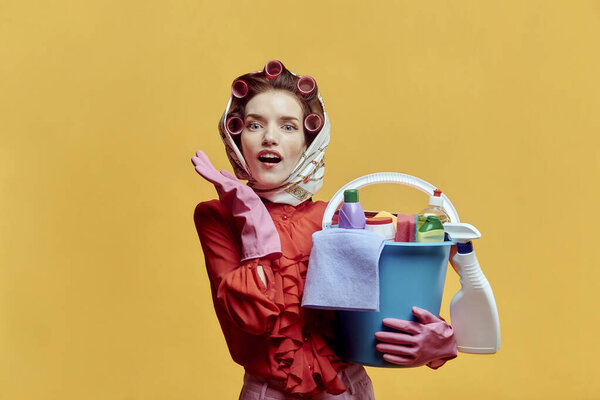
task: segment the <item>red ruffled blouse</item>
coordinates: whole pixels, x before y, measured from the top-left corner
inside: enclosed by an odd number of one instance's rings
[[[241,244],[232,216],[217,199],[198,204],[195,211],[194,218],[204,255],[211,286],[214,307],[233,360],[244,367],[249,374],[282,381],[286,392],[292,394],[315,394],[324,390],[333,394],[343,393],[346,388],[336,374],[347,366],[333,351],[335,314],[329,311],[300,308],[312,242],[312,234],[321,229],[321,222],[327,202],[308,200],[297,206],[266,202],[265,205],[272,218],[280,236],[283,256],[277,260],[256,259],[240,262]],[[268,284],[264,285],[257,272],[257,265],[262,265]]]

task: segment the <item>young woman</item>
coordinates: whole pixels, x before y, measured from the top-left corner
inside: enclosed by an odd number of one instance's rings
[[[330,398],[374,399],[371,382],[363,367],[342,361],[335,352],[334,315],[331,311],[305,309],[300,306],[311,247],[311,235],[320,228],[326,202],[311,200],[322,185],[325,151],[329,141],[330,125],[314,78],[292,74],[278,61],[269,61],[262,71],[243,75],[234,81],[230,100],[219,124],[219,130],[236,177],[224,170],[218,172],[201,150],[192,159],[196,171],[215,186],[220,199],[201,203],[196,207],[194,219],[205,257],[215,309],[232,358],[246,370],[240,399]],[[426,365],[436,369],[457,354],[452,328],[442,320],[417,307],[413,311],[420,323],[386,318],[383,324],[401,330],[397,332],[378,332],[376,336],[381,342],[377,347],[388,361],[409,366]],[[246,186],[236,178],[249,181]]]

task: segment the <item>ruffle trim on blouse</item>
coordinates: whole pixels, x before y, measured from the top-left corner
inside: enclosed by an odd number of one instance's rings
[[[275,297],[275,302],[282,311],[273,326],[270,339],[275,348],[275,359],[278,363],[278,369],[287,376],[284,391],[291,394],[315,394],[323,390],[316,381],[321,381],[327,392],[333,394],[339,394],[347,390],[337,375],[338,371],[344,368],[345,364],[330,348],[321,336],[308,334],[305,341],[300,320],[300,295],[303,291],[304,281],[300,267],[308,265],[308,256],[301,256],[295,259],[289,259],[284,256],[272,265],[273,269],[279,269],[279,274],[274,274],[280,281],[276,283],[283,290],[277,290]]]

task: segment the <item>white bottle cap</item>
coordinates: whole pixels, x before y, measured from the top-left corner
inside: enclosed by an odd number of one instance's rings
[[[430,197],[429,201],[429,205],[431,206],[435,206],[442,207],[443,203],[443,199],[441,196],[441,190],[435,188],[434,195]]]

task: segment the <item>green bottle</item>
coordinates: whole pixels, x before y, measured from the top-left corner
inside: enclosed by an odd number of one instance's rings
[[[419,216],[419,227],[417,231],[417,242],[444,242],[444,233],[445,233],[443,225],[439,218],[432,216],[422,217],[424,216]]]

